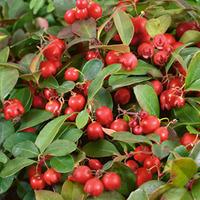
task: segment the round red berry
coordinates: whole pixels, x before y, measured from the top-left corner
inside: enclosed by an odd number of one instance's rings
[[[121,88],[117,90],[114,95],[114,100],[117,104],[124,105],[126,104],[130,101],[131,97],[131,93],[129,89],[127,88]]]
[[[48,100],[58,97],[58,94],[56,90],[51,88],[45,88],[43,92],[44,95],[47,100]]]
[[[158,80],[153,80],[152,82],[151,80],[152,87],[153,85],[154,90],[158,96],[160,95],[163,90],[163,86],[161,82]]]
[[[136,161],[132,160],[127,160],[129,161],[126,161],[125,165],[129,167],[132,171],[133,172],[135,173],[136,171],[139,167],[138,163]]]
[[[46,184],[45,183],[44,178],[43,180],[43,175],[34,175],[36,176],[32,176],[30,179],[30,184],[32,189],[35,190],[40,190],[44,189]]]
[[[45,110],[50,112],[54,114],[54,116],[56,116],[60,115],[61,110],[61,106],[60,102],[56,100],[51,100],[53,101],[49,101],[45,106]]]
[[[41,74],[43,78],[47,78],[56,74],[57,70],[57,67],[54,61],[46,60],[48,61],[42,61],[40,64],[40,66]]]
[[[168,131],[167,127],[160,127],[153,132],[160,136],[161,143],[162,142],[166,140],[168,140],[169,135],[169,131]]]
[[[61,178],[61,174],[54,169],[53,168],[49,168],[44,174],[43,177],[45,181],[48,185],[53,185],[59,182]]]
[[[107,126],[111,124],[113,120],[113,117],[112,110],[106,106],[101,106],[103,107],[98,108],[95,113],[96,114],[96,118],[97,122],[98,122],[102,125],[103,125]]]
[[[148,59],[152,57],[153,57],[154,52],[154,48],[152,44],[150,43],[145,42],[141,44],[140,44],[137,50],[139,56],[145,58],[143,59]]]
[[[162,67],[167,63],[168,59],[168,53],[165,51],[159,51],[155,53],[153,58],[154,64],[160,67]]]
[[[191,150],[194,146],[199,140],[198,136],[194,134],[192,134],[188,132],[185,132],[187,133],[183,133],[185,134],[181,137],[180,142],[182,145],[186,146],[188,150]]]
[[[122,68],[125,70],[130,71],[136,68],[138,63],[137,57],[132,53],[125,53],[119,56],[119,61],[122,65]]]
[[[119,61],[119,53],[113,50],[114,51],[109,51],[106,55],[106,56],[105,60],[107,65],[111,65],[112,64],[120,62]]]
[[[64,20],[67,22],[65,23],[72,24],[76,21],[76,11],[73,9],[69,9],[71,10],[67,10],[64,16]]]
[[[151,149],[147,146],[143,145],[139,145],[141,146],[136,147],[134,151],[134,159],[139,162],[142,163],[143,163],[145,159],[151,155]]]
[[[121,119],[117,119],[113,121],[110,126],[110,129],[117,131],[115,132],[119,132],[128,131],[129,130],[129,126],[127,122],[125,120]]]
[[[83,110],[83,109],[85,106],[86,101],[84,96],[80,94],[76,94],[72,96],[69,98],[68,104],[70,108],[71,107],[74,111],[80,112],[79,111]]]
[[[103,168],[103,166],[101,162],[99,160],[95,159],[89,159],[88,166],[89,164],[90,169],[95,170],[99,170]]]
[[[86,8],[82,9],[76,9],[76,14],[75,12],[76,19],[81,20],[86,19],[88,16],[88,9]]]
[[[68,107],[66,108],[64,113],[68,115],[71,115],[65,120],[69,121],[74,122],[78,114],[76,113],[75,112],[71,107]]]
[[[144,183],[148,181],[152,180],[152,175],[150,171],[143,167],[139,168],[136,170],[136,184],[138,187]]]
[[[72,67],[71,67],[69,68],[65,71],[65,72],[64,76],[65,80],[70,81],[77,81],[79,77],[79,72],[76,68]]]
[[[103,176],[102,181],[104,186],[106,190],[112,191],[117,190],[121,187],[121,179],[119,175],[113,172],[108,172]]]
[[[93,3],[90,3],[88,8],[89,16],[95,19],[97,19],[101,17],[102,17],[102,10],[101,6],[97,3],[91,2]]]
[[[87,136],[89,140],[95,140],[104,138],[104,132],[103,132],[101,124],[97,122],[92,122],[92,123],[88,125],[87,130]]]
[[[83,9],[88,7],[88,1],[86,0],[76,0],[76,7],[80,9]]]
[[[158,157],[152,155],[152,156],[147,157],[144,161],[143,167],[144,166],[146,169],[150,170],[150,171],[152,174],[158,172],[159,169],[161,165],[161,163]]]

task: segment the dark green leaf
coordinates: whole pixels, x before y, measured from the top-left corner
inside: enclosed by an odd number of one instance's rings
[[[132,192],[131,193],[128,198],[127,200],[140,200],[138,199],[144,200],[148,200],[148,197],[144,190],[140,188],[138,188],[138,189]]]
[[[0,194],[2,194],[6,192],[11,186],[13,182],[14,178],[14,176],[9,176],[11,177],[4,178],[0,178]]]
[[[185,32],[182,36],[179,41],[186,44],[187,43],[193,42],[196,43],[200,42],[200,32],[198,31],[193,30],[189,30]]]
[[[125,197],[124,197],[119,193],[116,191],[111,191],[107,192],[103,192],[99,197],[90,197],[86,199],[89,200],[108,200],[106,199],[113,200],[125,200]]]
[[[87,110],[86,109],[80,112],[79,113],[76,118],[76,125],[78,129],[80,129],[84,128],[87,124],[89,119],[89,115]]]
[[[0,63],[6,63],[8,60],[9,55],[10,51],[9,47],[6,47],[0,51]]]
[[[35,194],[36,200],[64,200],[61,195],[55,192],[44,190],[35,190]]]
[[[40,87],[43,88],[51,88],[55,89],[59,87],[59,85],[56,79],[52,76],[46,79],[42,82],[40,83]]]
[[[190,157],[195,160],[195,161],[199,168],[200,166],[200,142],[198,142],[194,147],[190,153],[189,157]]]
[[[185,129],[189,130],[187,131],[193,134],[200,134],[200,131],[199,131],[193,127],[189,125],[185,127],[187,128]]]
[[[74,90],[75,84],[75,83],[71,81],[66,81],[61,84],[63,85],[61,85],[57,88],[56,89],[59,94],[67,93],[68,92],[72,90],[73,88]]]
[[[1,151],[0,152],[0,163],[1,163],[5,164],[8,160],[8,158],[6,154]]]
[[[199,194],[200,188],[200,182],[198,179],[198,182],[194,184],[193,183],[191,194],[192,192],[193,200],[197,200],[200,199],[200,192]]]
[[[61,138],[64,139],[74,142],[76,142],[80,139],[83,134],[83,131],[79,129],[75,128],[73,128],[69,129],[66,133],[63,134]]]

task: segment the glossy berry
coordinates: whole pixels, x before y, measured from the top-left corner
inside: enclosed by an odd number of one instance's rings
[[[143,167],[141,167],[137,169],[136,174],[136,184],[138,187],[144,183],[148,181],[152,180],[152,175],[150,171]]]
[[[82,184],[83,184],[87,183],[85,182],[92,178],[92,174],[90,168],[87,166],[81,166],[77,167],[74,171],[72,175],[74,180],[75,181]]]
[[[140,110],[139,116],[141,120],[149,116],[149,113],[143,110],[141,112]]]
[[[70,115],[66,120],[72,122],[74,122],[78,114],[76,113],[75,112],[71,107],[67,107],[64,112],[65,114]]]
[[[58,94],[56,90],[52,88],[45,88],[43,92],[44,95],[47,100],[48,100],[58,97]]]
[[[119,132],[128,131],[129,130],[129,126],[127,122],[125,120],[121,119],[117,119],[113,121],[110,126],[110,129],[117,131],[115,132]]]
[[[43,78],[47,78],[56,74],[57,70],[57,67],[54,61],[46,60],[48,61],[43,61],[40,63],[40,67],[41,75]]]
[[[145,42],[141,44],[140,44],[137,50],[139,56],[145,58],[143,59],[148,59],[152,57],[153,57],[154,52],[154,48],[152,44],[151,43],[147,43]]]
[[[35,175],[36,176],[32,176],[30,179],[30,184],[32,189],[35,190],[40,190],[44,189],[46,184],[43,178],[43,175]]]
[[[119,53],[113,50],[114,51],[109,51],[106,55],[105,60],[107,65],[109,65],[114,64],[119,62]]]
[[[4,118],[7,120],[11,120],[17,117],[19,117],[25,113],[25,111],[24,107],[21,102],[20,100],[16,99],[10,99],[4,103],[4,109],[3,107],[4,114]]]
[[[33,108],[37,108],[44,109],[45,107],[45,102],[44,98],[39,95],[34,95],[33,97],[32,106]]]
[[[194,146],[199,140],[197,135],[189,133],[190,132],[185,132],[187,133],[183,133],[185,134],[181,137],[180,142],[182,145],[186,146],[188,150],[191,150]]]
[[[136,68],[138,63],[137,57],[132,53],[125,53],[119,56],[119,61],[122,65],[122,68],[125,70],[130,71]]]
[[[56,116],[60,115],[61,109],[61,105],[59,101],[56,100],[52,100],[48,102],[45,106],[45,110],[50,112],[54,114],[54,116]]]
[[[89,159],[88,166],[89,164],[90,169],[95,170],[99,170],[103,168],[103,165],[99,160],[95,159]]]
[[[103,132],[101,124],[97,122],[92,122],[92,123],[88,125],[87,130],[87,136],[89,140],[95,140],[104,138],[104,132]]]
[[[143,17],[139,16],[135,17],[132,18],[132,22],[134,26],[135,33],[147,32],[146,31],[146,27],[147,19]]]
[[[171,79],[167,87],[169,88],[167,89],[174,88],[181,88],[183,85],[184,84],[183,80],[179,77],[174,77],[176,78]]]
[[[129,89],[124,87],[124,88],[117,89],[117,90],[114,95],[114,100],[117,104],[124,105],[128,103],[130,101],[131,97],[131,93]]]
[[[28,127],[30,128],[26,128],[20,131],[30,133],[34,133],[38,130],[37,129],[33,127]]]
[[[156,48],[160,50],[162,50],[167,42],[166,38],[163,34],[160,34],[156,35],[153,39],[153,43]]]
[[[138,163],[136,161],[132,160],[127,160],[129,161],[126,161],[125,165],[129,167],[131,169],[134,174],[136,171],[139,167]]]
[[[97,19],[101,17],[102,17],[102,10],[101,6],[97,3],[92,2],[89,6],[88,8],[89,16],[95,19]]]
[[[84,190],[84,192],[90,195],[91,196],[95,197],[99,196],[103,193],[104,187],[102,181],[95,177],[90,179],[85,183]]]
[[[136,147],[134,151],[134,159],[139,162],[142,163],[143,163],[145,159],[151,155],[151,149],[147,146],[143,145],[139,145],[141,146]]]
[[[98,58],[99,54],[98,52],[94,51],[87,51],[85,57],[85,58],[87,61]]]
[[[160,127],[153,132],[160,136],[161,143],[162,142],[168,140],[169,135],[169,131],[168,131],[167,127]]]
[[[76,6],[78,9],[82,9],[87,8],[88,4],[88,1],[86,0],[76,0]]]
[[[97,122],[98,122],[102,125],[105,126],[103,125],[107,126],[111,124],[113,120],[113,117],[112,110],[106,106],[101,106],[103,107],[98,108],[95,113],[96,114],[96,118]]]
[[[28,168],[28,177],[30,178],[36,175],[37,174],[41,174],[42,173],[42,169],[40,165],[36,166],[37,165],[33,165],[29,167]]]
[[[152,133],[158,128],[160,127],[160,120],[155,116],[150,115],[148,116],[142,120],[141,119],[140,125],[143,129],[143,131],[145,134]]]
[[[82,9],[77,9],[75,14],[76,18],[76,19],[81,20],[86,19],[88,16],[88,9],[86,8]]]
[[[69,68],[65,71],[65,72],[64,76],[65,80],[70,81],[77,81],[79,77],[79,72],[76,68],[72,67],[71,67]]]
[[[167,33],[165,33],[164,36],[166,40],[167,43],[171,45],[173,45],[176,41],[175,37],[171,34]]]
[[[67,10],[64,16],[64,20],[67,22],[65,23],[72,24],[76,21],[76,11],[73,9],[69,9],[71,10]]]
[[[168,53],[165,51],[159,51],[155,53],[153,58],[154,64],[160,67],[162,67],[167,63],[168,59]]]
[[[133,129],[134,130],[132,130],[135,135],[141,135],[143,133],[143,129],[140,125],[136,125]]]
[[[61,178],[61,174],[58,172],[54,170],[56,169],[50,168],[44,173],[43,177],[45,181],[48,185],[53,185],[59,182]]]
[[[172,107],[176,107],[180,108],[184,106],[185,104],[185,98],[181,96],[177,96],[174,101],[172,105],[174,106]]]
[[[152,87],[153,85],[154,90],[158,96],[160,95],[163,90],[163,88],[162,83],[158,80],[153,80],[152,82],[151,80]]]
[[[112,191],[117,190],[121,187],[121,179],[119,175],[113,172],[108,172],[103,176],[102,181],[104,186],[106,190]]]
[[[150,170],[150,171],[152,174],[158,172],[159,169],[161,165],[161,163],[158,157],[152,155],[152,156],[147,157],[144,161],[143,167],[144,167],[149,170]]]
[[[84,96],[80,94],[76,94],[72,96],[69,98],[68,104],[70,108],[71,107],[74,111],[80,112],[79,111],[83,110],[83,109],[85,106],[86,101]]]
[[[87,81],[82,85],[82,89],[85,96],[88,96],[88,90],[90,86],[91,82],[92,81]]]
[[[180,42],[175,42],[172,46],[174,50],[175,50],[180,47],[184,45],[184,43]]]

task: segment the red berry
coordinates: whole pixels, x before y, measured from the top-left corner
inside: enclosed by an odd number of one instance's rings
[[[167,63],[168,59],[168,53],[165,51],[159,51],[155,53],[153,58],[154,64],[160,66],[158,67],[162,67]]]
[[[45,183],[44,178],[43,180],[43,175],[36,175],[30,178],[30,184],[32,189],[35,190],[40,190],[44,189],[46,184]]]
[[[80,94],[76,94],[72,96],[69,98],[68,104],[70,108],[71,107],[74,111],[80,112],[79,111],[83,110],[83,109],[85,106],[86,101],[84,96]]]
[[[163,34],[159,34],[155,36],[153,40],[153,43],[156,48],[160,50],[162,50],[167,42],[167,41],[164,35]]]
[[[87,51],[85,57],[85,58],[87,61],[98,58],[99,57],[99,53],[95,51]]]
[[[138,187],[144,183],[150,180],[152,180],[152,175],[150,171],[143,167],[139,168],[138,168],[136,172],[136,184]]]
[[[153,132],[160,136],[161,143],[162,142],[166,140],[168,140],[169,135],[169,131],[168,131],[167,127],[160,127]]]
[[[91,2],[93,3],[89,4],[88,10],[89,14],[89,16],[95,19],[97,19],[101,17],[102,17],[102,10],[101,6],[97,3]]]
[[[45,88],[43,92],[44,95],[47,100],[48,100],[58,97],[58,94],[56,90],[51,88]]]
[[[174,101],[173,104],[174,107],[176,107],[180,108],[184,106],[185,104],[185,99],[183,97],[179,96],[177,96]]]
[[[181,88],[182,87],[184,83],[182,79],[178,77],[174,77],[176,78],[171,79],[167,87],[169,88],[167,89],[174,88]]]
[[[149,117],[149,113],[143,110],[141,112],[140,110],[139,116],[141,120],[147,117],[148,115]]]
[[[163,90],[163,88],[162,83],[158,80],[153,80],[152,82],[151,80],[152,87],[153,85],[154,90],[158,96],[160,95]]]
[[[37,168],[35,165],[31,165],[33,166],[28,167],[28,177],[30,178],[36,175],[37,174],[41,174],[42,170],[41,166],[39,165]]]
[[[126,161],[125,165],[129,167],[132,171],[134,173],[135,173],[139,166],[137,162],[133,160],[130,160]]]
[[[152,57],[153,57],[154,52],[154,48],[152,44],[150,43],[145,42],[141,44],[140,44],[137,50],[139,56],[145,58],[143,59],[148,59]]]
[[[74,122],[77,116],[77,112],[76,114],[75,112],[71,107],[67,107],[65,110],[65,114],[70,115],[72,115],[66,119],[67,121]],[[74,114],[73,115],[73,113],[74,113]]]
[[[188,150],[191,150],[194,146],[199,140],[198,136],[194,134],[192,134],[188,132],[185,132],[187,133],[183,133],[185,134],[181,137],[180,142],[182,145],[186,146]]]
[[[84,193],[85,192],[91,196],[92,196],[96,197],[101,195],[103,193],[104,187],[102,181],[95,177],[90,179],[85,183],[84,189]]]
[[[131,93],[129,89],[127,88],[121,88],[117,90],[114,95],[114,100],[117,104],[124,105],[126,104],[130,101],[131,97]]]
[[[150,115],[148,116],[142,120],[141,119],[140,125],[143,129],[143,131],[145,134],[152,133],[158,128],[160,127],[160,120],[155,116]]]
[[[64,16],[64,20],[67,22],[65,23],[72,24],[76,21],[76,11],[73,9],[69,9],[71,10],[67,10]]]
[[[43,179],[44,177],[45,182],[49,185],[53,185],[59,182],[61,178],[61,174],[53,169],[54,168],[49,168],[44,174]]]
[[[97,122],[98,122],[102,125],[103,125],[107,126],[111,124],[113,120],[113,117],[112,110],[106,106],[101,106],[103,107],[98,108],[95,113],[96,114],[96,118]]]
[[[76,18],[76,19],[81,20],[86,19],[88,16],[88,9],[86,8],[82,9],[77,9],[75,14]]]
[[[141,135],[143,133],[143,129],[140,125],[136,125],[133,129],[133,133],[136,135]]]
[[[76,0],[76,7],[80,9],[83,9],[88,7],[88,1],[86,0]]]
[[[54,114],[54,116],[56,116],[60,115],[61,110],[61,106],[60,102],[56,100],[51,100],[53,101],[49,101],[45,106],[45,110],[50,112]]]
[[[129,126],[127,122],[125,120],[121,119],[117,119],[113,121],[110,126],[110,129],[117,131],[115,132],[119,132],[128,131],[129,130]]]
[[[95,159],[89,159],[88,166],[89,164],[90,169],[95,170],[99,170],[103,168],[103,166],[101,162],[99,160]]]
[[[54,61],[46,60],[48,61],[42,61],[40,64],[40,66],[41,74],[43,78],[47,78],[56,74],[57,70],[57,66],[56,66]]]
[[[110,64],[118,63],[119,59],[119,53],[113,50],[114,51],[109,51],[106,55],[106,56],[105,60],[107,65],[112,65]]]
[[[121,39],[119,34],[115,34],[113,38],[113,40],[117,42],[121,42]]]
[[[104,186],[106,190],[112,191],[117,190],[121,187],[121,179],[119,175],[113,172],[108,172],[103,176],[102,181]]]
[[[132,18],[132,22],[134,26],[135,33],[147,32],[146,31],[146,27],[147,19],[143,17],[139,16]]]
[[[86,182],[87,181],[93,177],[91,171],[89,167],[85,166],[81,166],[77,167],[74,171],[72,176],[73,176],[74,181],[79,182],[77,183],[85,184]]]
[[[147,146],[143,145],[139,145],[141,146],[136,147],[134,151],[134,159],[139,162],[142,163],[143,163],[145,159],[151,155],[151,149]]]
[[[33,97],[32,106],[34,108],[39,108],[44,109],[45,107],[45,101],[42,97],[38,95],[34,95]]]
[[[186,76],[187,72],[185,68],[178,62],[177,61],[174,65],[174,68],[178,70],[178,72],[184,76]]]
[[[145,168],[151,171],[152,174],[158,172],[159,169],[161,165],[161,163],[159,159],[160,158],[156,158],[158,157],[152,155],[152,156],[147,157],[144,161],[144,165],[143,163],[144,168]]]
[[[88,96],[88,90],[91,83],[91,81],[87,81],[82,85],[82,89],[85,96]]]
[[[94,123],[89,124],[87,128],[87,136],[89,140],[95,140],[104,138],[104,132],[103,132],[101,124],[97,122],[92,122]]]
[[[180,42],[175,42],[172,46],[174,50],[175,50],[180,47],[184,45],[184,43]]]
[[[64,76],[65,80],[70,81],[77,81],[79,77],[79,72],[76,68],[72,67],[71,67],[69,68],[65,71],[65,72]]]
[[[33,127],[31,127],[27,128],[20,131],[30,133],[34,133],[38,130],[37,129]]]
[[[164,34],[166,40],[168,44],[173,45],[176,41],[175,37],[171,34],[167,33]]]
[[[125,53],[119,56],[119,61],[122,65],[122,68],[128,71],[130,71],[136,68],[138,63],[137,57],[132,53]]]

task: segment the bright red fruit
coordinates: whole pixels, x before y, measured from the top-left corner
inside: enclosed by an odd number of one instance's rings
[[[146,27],[147,19],[143,17],[139,16],[132,18],[132,22],[134,26],[135,33],[147,32],[146,31]]]
[[[139,167],[138,163],[136,161],[132,160],[127,160],[129,161],[126,161],[125,165],[129,167],[131,169],[134,174],[136,171]]]
[[[97,3],[91,2],[93,3],[90,3],[88,8],[89,16],[95,19],[97,19],[101,17],[102,17],[102,10],[101,6]]]
[[[121,179],[119,175],[113,172],[108,172],[103,176],[102,181],[104,186],[106,190],[112,191],[117,190],[121,187]]]
[[[125,70],[130,71],[136,68],[138,63],[137,57],[132,53],[125,53],[119,56],[119,61],[122,65],[122,68]]]
[[[172,79],[171,79],[167,87],[169,88],[167,89],[173,88],[177,88],[175,89],[180,88],[183,86],[184,82],[180,77],[176,77]]]
[[[145,58],[143,59],[148,59],[152,57],[153,57],[154,52],[154,48],[152,44],[150,43],[145,42],[141,44],[140,44],[137,50],[139,56]]]
[[[72,115],[65,120],[69,121],[74,122],[78,114],[76,113],[75,112],[71,107],[67,107],[65,110],[65,114]],[[75,114],[72,114],[73,113]]]
[[[56,169],[50,168],[44,173],[43,177],[45,181],[48,185],[52,185],[57,183],[59,182],[61,178],[61,174],[58,172],[54,170]]]
[[[103,107],[98,108],[95,113],[96,114],[96,118],[97,122],[98,122],[102,125],[103,125],[107,126],[111,124],[113,120],[113,114],[111,109],[106,106],[101,106]]]
[[[95,159],[89,159],[88,166],[89,164],[90,169],[95,170],[99,170],[103,168],[103,166],[101,162],[99,160]]]
[[[172,46],[174,50],[175,50],[180,47],[184,45],[184,43],[180,42],[175,42]]]
[[[66,69],[64,76],[65,80],[70,81],[77,81],[79,77],[79,71],[75,68],[73,67],[69,67],[71,68]]]
[[[143,145],[139,145],[141,146],[136,147],[134,151],[134,159],[139,162],[141,163],[145,162],[143,161],[152,154],[151,151],[151,149],[147,146]]]
[[[56,74],[57,70],[57,67],[55,62],[54,61],[46,60],[47,61],[42,61],[40,64],[40,66],[41,74],[43,78],[47,78]]]
[[[88,16],[88,9],[86,8],[82,9],[76,9],[76,14],[75,12],[76,19],[81,20],[86,19]]]
[[[153,132],[160,136],[161,143],[162,142],[166,140],[168,140],[169,135],[169,131],[168,131],[167,127],[160,127]]]
[[[43,92],[44,95],[47,100],[48,100],[58,97],[58,94],[56,90],[51,88],[45,88]]]
[[[43,175],[34,175],[36,176],[32,176],[30,179],[30,184],[32,189],[35,190],[40,190],[44,189],[46,184],[45,183],[44,178],[43,180]]]
[[[33,97],[32,106],[34,108],[39,108],[44,109],[45,107],[45,100],[43,99],[44,98],[38,95],[34,95]]]
[[[42,169],[40,165],[39,164],[37,168],[36,165],[31,165],[33,166],[28,167],[28,177],[30,178],[36,175],[37,174],[41,174],[42,173]]]
[[[91,196],[92,196],[96,197],[101,195],[103,193],[104,187],[102,181],[95,177],[90,179],[85,183],[84,189],[84,193],[85,192]]]
[[[160,50],[162,50],[167,42],[166,38],[163,34],[159,34],[155,36],[153,40],[153,43],[156,48]]]
[[[158,172],[159,169],[161,165],[161,163],[159,159],[160,158],[156,158],[158,157],[152,155],[152,156],[147,157],[144,161],[144,162],[143,166],[147,169],[151,171],[152,174]]]
[[[97,122],[92,122],[92,123],[88,125],[87,130],[87,136],[89,140],[95,140],[104,138],[104,132],[103,132],[101,124]]]
[[[168,53],[165,51],[159,51],[155,53],[153,58],[154,64],[160,67],[162,67],[167,63],[168,59]]]
[[[117,104],[124,105],[126,104],[130,101],[131,97],[131,93],[129,89],[127,88],[121,88],[117,90],[114,95],[114,100]]]
[[[194,146],[199,140],[198,136],[194,134],[192,134],[188,132],[185,132],[187,133],[183,133],[185,134],[181,137],[180,142],[182,145],[186,146],[188,150],[191,150]]]
[[[69,9],[71,10],[67,10],[64,16],[64,20],[67,22],[65,23],[72,24],[76,21],[76,11],[73,9]]]
[[[143,167],[139,168],[138,168],[136,172],[136,184],[138,187],[144,183],[148,181],[152,180],[152,175],[150,171]]]
[[[119,61],[119,53],[113,50],[114,51],[109,51],[106,55],[106,56],[105,60],[107,65],[111,65],[112,64],[120,62]]]
[[[173,45],[176,41],[175,37],[171,34],[167,33],[164,34],[166,40],[168,44]]]
[[[134,130],[132,130],[135,135],[141,135],[143,133],[143,129],[140,125],[136,125],[133,129]]]
[[[76,7],[80,9],[82,9],[87,8],[88,4],[88,1],[86,0],[76,0]]]
[[[85,105],[86,101],[84,96],[80,94],[76,94],[72,96],[69,98],[68,104],[70,108],[71,107],[73,110],[78,112],[79,111],[83,110],[83,109]]]
[[[88,166],[80,166],[78,167],[74,170],[74,171],[72,176],[74,181],[79,182],[77,183],[85,184],[86,182],[87,181],[93,177],[90,169]]]
[[[27,128],[20,131],[30,133],[34,133],[38,130],[37,129],[33,127],[31,127]]]
[[[110,129],[114,130],[118,132],[128,131],[129,130],[129,126],[127,122],[125,120],[121,119],[117,119],[113,121],[110,126]]]
[[[95,51],[87,51],[85,57],[85,58],[87,61],[98,58],[99,57],[99,53]]]
[[[160,127],[160,120],[155,116],[150,115],[146,117],[142,120],[141,119],[140,125],[143,129],[143,131],[145,134],[152,133],[158,128]]]
[[[54,116],[56,116],[60,115],[61,109],[61,105],[59,101],[56,100],[52,100],[48,102],[45,106],[45,110],[50,112],[54,114]]]
[[[152,82],[151,80],[152,87],[153,85],[154,90],[158,96],[160,95],[163,90],[163,88],[162,83],[158,80],[153,80]]]

